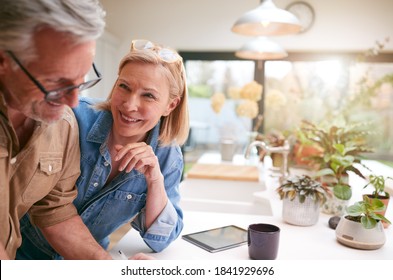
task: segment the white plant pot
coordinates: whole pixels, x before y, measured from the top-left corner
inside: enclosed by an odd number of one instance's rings
[[[346,214],[346,207],[348,206],[349,202],[349,200],[343,200],[336,198],[338,197],[332,196],[334,197],[328,197],[326,201],[322,206],[322,212],[326,214],[330,214],[336,216],[340,216],[340,217]]]
[[[320,213],[320,207],[319,203],[315,203],[311,198],[307,197],[304,203],[300,203],[299,198],[297,197],[292,201],[288,198],[283,199],[283,204],[282,213],[284,221],[290,224],[301,226],[310,226],[315,224],[318,222]]]
[[[346,208],[349,204],[349,200],[343,200],[339,199],[333,195],[333,187],[331,186],[334,182],[334,179],[330,176],[323,176],[321,179],[321,183],[326,186],[327,186],[331,193],[332,193],[332,197],[327,197],[327,198],[326,202],[322,205],[322,209],[321,209],[323,213],[328,214],[335,216],[340,216],[340,217],[346,214]],[[343,176],[343,179],[342,177],[343,182],[348,184],[348,180],[349,180],[348,176]]]
[[[371,229],[367,229],[363,227],[361,223],[350,220],[344,217],[342,217],[339,222],[336,229],[336,237],[339,243],[354,248],[368,250],[373,250],[378,249],[384,245],[386,238],[383,226],[381,222],[378,222],[375,228]]]

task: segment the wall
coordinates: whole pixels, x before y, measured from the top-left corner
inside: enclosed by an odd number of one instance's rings
[[[119,61],[120,59],[119,55],[118,48],[121,42],[111,34],[107,32],[97,41],[95,64],[103,77],[101,81],[97,85],[90,89],[86,91],[82,92],[82,95],[87,95],[96,97],[101,98],[106,98],[110,92],[112,88],[114,81],[116,80]]]
[[[260,0],[153,0],[100,0],[107,11],[107,31],[119,38],[121,43],[120,50],[127,51],[131,40],[137,38],[145,38],[171,46],[179,50],[236,50],[251,38],[232,33],[230,29],[236,20],[244,13],[259,6]],[[336,50],[361,51],[371,47],[375,40],[381,40],[387,36],[391,37],[390,43],[386,46],[386,50],[393,51],[393,18],[391,14],[393,10],[393,0],[305,0],[313,6],[316,16],[314,25],[307,33],[296,35],[289,35],[272,38],[288,51],[303,51]],[[274,0],[275,5],[280,8],[284,8],[295,0]]]

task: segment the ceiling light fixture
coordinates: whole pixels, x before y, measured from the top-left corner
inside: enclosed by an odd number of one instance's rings
[[[236,21],[231,30],[236,33],[248,36],[268,36],[285,35],[294,34],[300,32],[302,28],[300,22],[296,16],[286,10],[277,8],[271,0],[262,0],[260,6],[244,14]]]
[[[246,59],[257,60],[271,60],[284,58],[288,56],[287,52],[277,43],[265,37],[258,37],[243,45],[239,50],[235,52],[235,55],[240,58]]]

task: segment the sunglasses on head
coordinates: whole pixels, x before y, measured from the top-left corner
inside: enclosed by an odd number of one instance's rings
[[[182,58],[173,50],[166,48],[164,48],[159,45],[157,45],[150,41],[146,40],[139,39],[137,40],[133,40],[131,44],[131,51],[137,50],[140,51],[150,50],[158,54],[159,57],[164,61],[169,63],[173,63],[178,61],[182,61]]]

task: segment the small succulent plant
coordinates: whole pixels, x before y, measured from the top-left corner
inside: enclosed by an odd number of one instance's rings
[[[296,176],[287,179],[277,190],[281,200],[287,198],[293,201],[297,197],[299,198],[299,202],[303,204],[306,199],[306,197],[310,197],[315,203],[319,203],[321,205],[326,202],[327,191],[323,185],[319,182],[306,175]]]
[[[381,214],[376,213],[384,210],[386,206],[377,198],[370,198],[366,196],[363,196],[363,201],[359,201],[352,205],[346,208],[351,220],[361,222],[364,228],[369,229],[374,228],[379,221],[384,221],[389,224],[391,223],[386,217]]]

